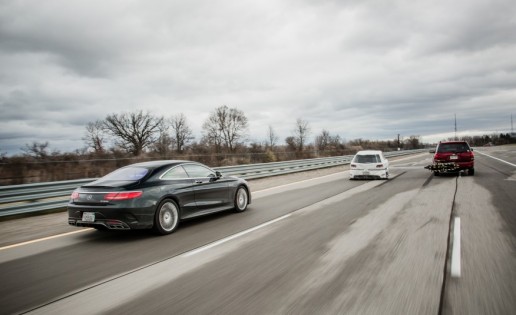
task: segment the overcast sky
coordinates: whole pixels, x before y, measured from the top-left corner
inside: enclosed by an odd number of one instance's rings
[[[110,114],[142,110],[167,117],[183,112],[199,141],[204,120],[217,106],[226,105],[243,110],[250,121],[249,139],[263,142],[270,124],[282,140],[292,134],[297,117],[309,121],[312,139],[324,129],[344,139],[394,139],[399,133],[403,137],[418,135],[429,142],[453,134],[455,113],[459,132],[471,133],[511,132],[511,112],[516,116],[516,6],[513,0],[397,1],[255,0],[213,1],[209,0],[163,1],[124,0],[116,1],[31,0],[23,1],[0,0],[0,153],[20,153],[19,148],[34,141],[51,143],[49,148],[69,152],[84,146],[85,125]]]

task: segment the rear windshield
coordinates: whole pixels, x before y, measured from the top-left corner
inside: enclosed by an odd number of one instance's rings
[[[150,171],[146,168],[136,167],[125,167],[114,171],[113,172],[108,174],[101,179],[105,180],[111,180],[132,181],[136,181],[141,179]]]
[[[468,144],[464,143],[441,143],[443,144],[439,144],[437,152],[442,153],[450,153],[465,152],[470,150]]]
[[[357,163],[380,163],[381,161],[380,157],[381,156],[372,154],[370,155],[356,155],[354,159],[354,162]]]

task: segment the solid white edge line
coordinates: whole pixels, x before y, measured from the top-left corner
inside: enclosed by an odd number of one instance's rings
[[[459,278],[461,275],[461,258],[460,229],[460,219],[461,218],[457,217],[454,219],[453,242],[452,254],[451,263],[451,276],[455,278]]]
[[[501,159],[490,155],[479,151],[474,151],[480,154],[491,158],[499,161],[505,163],[514,167],[516,167],[516,164],[511,163],[507,161]]]
[[[51,236],[38,239],[24,242],[10,245],[2,247],[0,247],[0,251],[3,250],[31,244],[60,237],[79,233],[87,231],[93,230],[93,228],[84,228],[86,229],[82,229],[75,231],[69,232]]]
[[[284,219],[292,215],[291,213],[285,215],[270,221],[264,223],[254,227],[232,235],[209,244],[203,246],[185,253],[180,256],[184,257],[189,257],[224,243],[257,230],[272,224]]]

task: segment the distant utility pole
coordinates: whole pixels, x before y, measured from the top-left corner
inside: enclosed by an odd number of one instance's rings
[[[514,132],[513,125],[513,116],[511,112],[511,134],[515,133]]]
[[[398,146],[398,150],[400,150],[400,134],[396,135],[399,136],[397,138]]]
[[[454,124],[455,128],[454,126],[455,134],[455,138],[456,142],[458,140],[457,135],[457,125],[456,114],[454,114],[454,118],[455,122]]]

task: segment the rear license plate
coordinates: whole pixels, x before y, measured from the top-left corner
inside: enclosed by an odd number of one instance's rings
[[[458,158],[459,157],[455,155],[451,155],[450,158],[450,160],[457,160]]]
[[[370,172],[369,171],[365,171],[364,170],[363,175],[370,175]]]
[[[94,222],[95,220],[95,213],[91,212],[83,212],[82,219],[82,221],[87,222]]]

